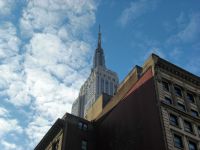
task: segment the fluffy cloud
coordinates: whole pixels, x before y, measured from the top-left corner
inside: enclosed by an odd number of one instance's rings
[[[15,2],[12,0],[0,0],[0,15],[9,15],[11,13],[12,9],[12,7],[13,7]]]
[[[23,131],[21,127],[16,119],[2,118],[0,116],[0,125],[1,123],[0,130],[0,137],[2,137],[6,134],[11,133],[22,133]]]
[[[3,59],[8,58],[14,56],[16,56],[18,53],[19,49],[20,41],[16,35],[16,30],[13,24],[9,22],[4,22],[4,23],[0,25],[0,39],[1,37],[0,44],[0,59]]]
[[[21,146],[17,145],[14,143],[9,142],[5,140],[3,140],[0,142],[2,146],[1,148],[5,150],[23,150],[23,148]]]
[[[132,3],[131,1],[130,6],[123,10],[122,14],[120,15],[119,20],[118,20],[121,25],[124,26],[131,21],[135,21],[138,18],[146,13],[146,12],[151,11],[155,9],[157,4],[157,0],[150,0],[152,1],[146,0],[138,0],[133,2]]]
[[[15,144],[7,142],[8,141],[2,140],[1,143],[3,146],[5,150],[13,150],[11,149],[15,150],[14,149],[16,150],[17,148],[17,146]]]
[[[89,28],[95,21],[95,10],[96,8],[93,1],[84,1],[80,0],[74,1],[63,0],[59,1],[46,0],[42,1],[34,0],[28,3],[26,8],[23,10],[23,14],[20,23],[21,33],[30,41],[24,47],[26,52],[24,55],[24,63],[23,63],[27,89],[33,100],[31,103],[31,109],[34,114],[30,119],[26,129],[25,130],[33,147],[44,135],[55,120],[56,119],[63,116],[65,112],[70,112],[72,103],[77,96],[80,87],[89,71],[90,47],[87,40],[90,39],[85,35],[89,32]]]
[[[0,142],[1,148],[5,149],[6,150],[16,149],[16,145],[8,142],[4,140],[4,136],[9,135],[11,135],[15,137],[17,135],[19,135],[23,133],[23,129],[22,128],[19,124],[18,120],[16,119],[11,118],[10,112],[6,109],[2,107],[0,107],[0,140],[1,138]]]
[[[8,114],[8,112],[5,108],[1,107],[0,108],[0,116],[7,116]]]
[[[17,32],[15,27],[12,23],[8,22],[4,22],[0,27],[0,60],[1,58],[0,67],[0,90],[0,95],[3,95],[4,97],[3,99],[15,104],[16,105],[24,105],[29,103],[30,99],[29,95],[27,93],[27,88],[25,84],[24,77],[23,67],[21,64],[22,59],[23,61],[23,57],[24,56],[20,55],[20,40],[17,36]]]
[[[55,32],[60,29],[60,27],[64,25],[67,31],[74,35],[76,35],[88,30],[95,21],[95,16],[94,12],[96,8],[94,4],[93,0],[77,0],[73,1],[67,0],[61,0],[57,1],[49,0],[43,0],[42,2],[39,0],[33,0],[28,3],[27,7],[23,12],[23,17],[20,19],[22,32],[24,35],[31,36],[34,32],[38,32],[45,31],[49,32],[49,28],[51,30],[56,30]]]
[[[23,121],[23,128],[19,125],[19,121],[22,121],[20,117],[17,119],[12,118],[13,111],[11,109],[10,118],[5,118],[9,111],[0,107],[0,116],[5,116],[0,119],[0,135],[3,137],[0,143],[6,149],[14,149],[18,146],[6,139],[5,135],[16,134],[23,134],[30,142],[26,145],[23,146],[31,150],[37,144],[58,117],[62,117],[65,112],[70,112],[72,103],[78,95],[79,88],[89,73],[91,53],[90,40],[91,38],[89,29],[95,22],[95,15],[96,7],[93,0],[77,0],[73,1],[67,0],[32,0],[27,2],[22,11],[22,17],[18,18],[19,24],[19,28],[15,27],[12,23],[5,22],[0,28],[0,95],[3,102],[8,103],[20,110],[16,113],[21,113],[20,109],[28,109],[30,115],[21,116],[26,119],[26,122]]]

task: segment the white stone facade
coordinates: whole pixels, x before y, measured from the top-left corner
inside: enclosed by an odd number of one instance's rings
[[[116,73],[109,70],[105,68],[100,66],[101,67],[97,67],[93,69],[92,69],[91,73],[89,77],[83,86],[83,89],[85,89],[85,99],[84,112],[84,116],[85,116],[87,111],[97,99],[102,93],[105,93],[109,95],[113,95],[115,92],[118,85],[118,78]]]
[[[79,96],[75,101],[72,106],[72,114],[76,115],[80,117],[84,117],[87,113],[87,111],[102,93],[105,93],[112,96],[115,92],[117,88],[119,80],[118,81],[118,77],[116,73],[106,68],[104,54],[103,50],[101,46],[101,35],[100,30],[98,36],[98,41],[97,48],[95,51],[94,57],[93,60],[93,67],[91,70],[90,76],[88,78],[82,86],[80,90]]]

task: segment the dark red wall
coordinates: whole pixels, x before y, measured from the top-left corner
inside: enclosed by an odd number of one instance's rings
[[[154,82],[153,76],[151,78],[147,80],[139,87],[133,91],[122,101],[112,110],[103,118],[96,122],[96,131],[97,145],[96,150],[165,150],[164,142],[159,115],[159,111],[157,103]]]

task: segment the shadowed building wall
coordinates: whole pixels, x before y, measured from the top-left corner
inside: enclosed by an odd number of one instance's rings
[[[152,75],[151,70],[149,70],[142,76],[140,80],[145,82],[133,91],[122,101],[106,115],[96,122],[97,134],[96,132],[97,138],[97,150],[105,150],[107,149],[112,150],[131,150],[135,149],[146,150],[148,149],[153,150],[165,150],[164,142],[160,120],[160,116],[159,114],[155,90],[154,79]],[[146,81],[145,79],[147,74],[148,78]]]

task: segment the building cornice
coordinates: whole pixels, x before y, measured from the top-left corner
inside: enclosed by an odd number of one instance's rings
[[[175,65],[174,64],[167,61],[154,54],[153,55],[152,53],[153,57],[157,57],[155,64],[156,69],[157,67],[176,76],[179,77],[179,78],[191,83],[194,85],[199,87],[200,85],[200,77],[193,74]]]
[[[56,121],[46,134],[42,139],[38,145],[36,146],[34,150],[41,150],[45,149],[55,136],[55,135],[59,133],[60,130],[64,128],[65,121],[62,119],[57,119]]]

